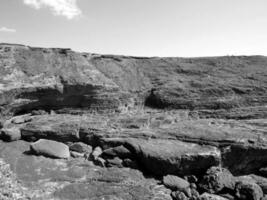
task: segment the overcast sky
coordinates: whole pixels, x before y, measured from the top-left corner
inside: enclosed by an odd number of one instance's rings
[[[240,55],[267,55],[267,0],[0,0],[0,42],[17,43],[34,46],[49,47],[68,47],[78,51],[108,54],[118,54],[142,56],[180,56],[184,57],[195,56]]]

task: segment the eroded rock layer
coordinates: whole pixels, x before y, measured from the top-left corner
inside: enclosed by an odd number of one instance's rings
[[[79,53],[66,49],[54,49],[36,48],[20,45],[0,44],[0,125],[1,131],[0,156],[5,166],[10,166],[11,174],[15,174],[14,185],[20,180],[18,196],[33,199],[130,199],[232,199],[262,199],[266,190],[264,174],[267,162],[267,58],[262,56],[215,57],[211,58],[147,58]],[[176,184],[186,183],[182,191]],[[16,198],[9,193],[6,198]],[[249,182],[243,175],[249,175]]]

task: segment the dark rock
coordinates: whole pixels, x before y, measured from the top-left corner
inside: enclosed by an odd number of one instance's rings
[[[104,157],[110,158],[114,157],[118,157],[123,159],[126,158],[131,158],[132,156],[132,154],[128,149],[121,145],[122,146],[118,146],[113,148],[105,149],[102,154],[101,156]]]
[[[185,180],[177,176],[169,175],[163,177],[163,183],[166,187],[171,189],[172,190],[176,191],[177,190],[183,192],[188,188],[189,188],[190,184]]]
[[[267,177],[267,167],[262,167],[264,168],[260,168],[259,171],[261,175]]]
[[[128,167],[134,169],[138,169],[138,163],[135,161],[128,158],[127,158],[123,160],[123,166]]]
[[[260,186],[255,183],[246,181],[238,181],[236,184],[235,190],[236,192],[236,197],[241,200],[261,200],[261,199],[263,196],[263,192]]]
[[[256,171],[266,164],[267,160],[267,147],[265,143],[263,138],[259,138],[258,141],[251,140],[250,142],[248,139],[248,143],[242,144],[235,144],[228,147],[223,151],[222,156],[222,163],[223,161],[225,167],[231,170],[232,173],[237,175],[244,174],[248,174],[256,172]]]
[[[116,157],[112,159],[109,159],[105,160],[107,161],[107,167],[117,167],[122,168],[123,166],[122,162],[123,164],[123,162],[120,158]]]
[[[92,151],[92,147],[89,145],[85,144],[81,142],[76,142],[78,143],[73,143],[73,144],[69,146],[69,148],[71,151],[75,151],[79,153],[89,153],[89,155]]]
[[[138,161],[147,171],[153,174],[159,175],[163,175],[167,173],[172,174],[179,174],[184,175],[193,173],[194,174],[202,173],[212,166],[220,164],[220,151],[215,147],[208,146],[182,142],[178,141],[157,139],[145,140],[140,140],[132,139],[128,141],[130,146],[131,145],[139,160]]]
[[[197,183],[198,182],[198,178],[197,177],[193,175],[188,175],[190,176],[185,176],[184,179],[188,181],[190,183]]]
[[[250,182],[254,182],[261,187],[261,188],[264,194],[265,193],[266,195],[267,191],[267,178],[266,178],[252,174],[251,175],[243,176],[246,177],[245,179]],[[237,177],[237,181],[243,178],[241,177]]]
[[[33,152],[38,155],[42,155],[57,158],[69,158],[70,156],[69,147],[66,145],[62,143],[50,140],[41,139],[36,142],[31,144],[30,147]]]
[[[95,164],[101,167],[105,167],[106,166],[106,162],[103,158],[99,157],[96,157],[94,161],[94,165]]]
[[[44,115],[48,114],[46,111],[42,110],[33,110],[31,113],[31,115]]]
[[[199,185],[200,188],[209,193],[217,193],[221,191],[226,189],[227,190],[233,191],[235,187],[235,180],[233,175],[227,169],[219,167],[211,167],[210,170],[209,168],[201,181]]]

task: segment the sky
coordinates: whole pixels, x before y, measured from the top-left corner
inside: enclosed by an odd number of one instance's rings
[[[96,53],[141,56],[167,56],[190,57],[236,55],[267,55],[267,0],[0,0],[0,42],[11,43],[16,43],[39,47],[54,47],[71,48],[76,51]]]

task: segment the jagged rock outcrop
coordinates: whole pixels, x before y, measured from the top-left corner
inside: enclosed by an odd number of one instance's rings
[[[205,58],[156,58],[104,55],[75,52],[69,49],[50,48],[37,48],[20,45],[0,44],[0,139],[11,143],[1,143],[0,156],[7,162],[22,181],[31,184],[27,187],[35,186],[31,192],[34,197],[49,199],[101,199],[169,199],[173,198],[226,199],[222,196],[237,198],[261,198],[266,191],[264,178],[256,175],[265,175],[264,169],[267,165],[267,56],[232,56]],[[51,161],[50,158],[38,157],[28,152],[30,144],[39,140],[47,140],[64,145],[68,151],[68,159]],[[185,177],[191,177],[189,191],[170,191],[160,183],[165,175]],[[237,182],[236,176],[250,175],[251,185],[247,184],[231,185]],[[17,168],[18,163],[26,167]],[[43,195],[40,188],[45,191]],[[202,192],[216,193],[210,194]]]

